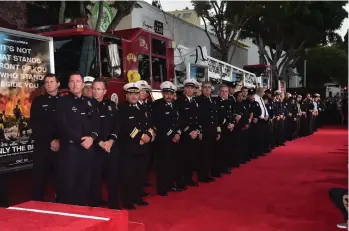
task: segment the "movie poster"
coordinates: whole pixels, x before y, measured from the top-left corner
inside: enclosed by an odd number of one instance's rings
[[[34,96],[41,94],[41,90],[38,85],[43,79],[45,74],[49,72],[53,72],[53,66],[49,63],[54,61],[50,59],[50,40],[46,39],[25,36],[28,33],[17,34],[9,33],[0,27],[0,143],[0,172],[7,171],[18,166],[31,163],[33,159],[34,140],[33,139],[29,121],[31,104]]]

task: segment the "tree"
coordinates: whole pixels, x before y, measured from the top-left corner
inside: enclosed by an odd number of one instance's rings
[[[235,52],[237,44],[237,40],[239,39],[241,30],[250,19],[256,15],[256,11],[255,5],[259,5],[257,2],[247,1],[220,1],[220,3],[215,0],[210,0],[208,1],[192,1],[193,6],[196,13],[201,17],[203,21],[205,26],[205,30],[206,34],[210,41],[210,45],[219,52],[221,56],[221,60],[226,62],[230,62]],[[212,34],[210,28],[212,28],[213,33],[217,38],[218,44],[214,43],[211,38]],[[232,57],[228,57],[229,51],[232,46],[234,47],[231,56]]]
[[[121,20],[132,12],[134,8],[140,8],[141,6],[135,1],[115,1],[115,2],[110,5],[116,9],[117,9],[116,15],[114,17],[107,30],[109,32],[114,31],[116,27],[120,22]]]
[[[315,48],[309,49],[305,57],[307,61],[307,86],[312,87],[320,87],[324,86],[324,83],[333,82],[337,82],[344,85],[348,83],[348,54],[343,50],[338,47],[334,46],[320,46]]]
[[[331,34],[341,26],[343,19],[347,17],[347,13],[343,6],[347,3],[343,2],[333,2],[329,1],[323,2],[311,2],[282,1],[278,2],[261,2],[261,7],[258,16],[253,18],[247,22],[242,33],[242,37],[252,38],[255,43],[258,47],[262,63],[271,65],[275,84],[280,77],[282,79],[286,77],[286,73],[289,68],[294,68],[297,62],[305,48],[310,48],[320,44],[327,44]]]

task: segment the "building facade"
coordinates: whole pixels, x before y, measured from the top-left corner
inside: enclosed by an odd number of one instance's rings
[[[197,26],[200,26],[201,24],[201,19],[194,10],[186,9],[182,10],[168,11],[168,13],[172,14],[188,22]]]
[[[135,8],[131,14],[122,19],[116,29],[119,30],[139,27],[155,33],[160,32],[161,35],[175,40],[177,45],[181,45],[190,48],[194,48],[198,46],[206,46],[208,55],[218,59],[221,59],[212,52],[210,41],[206,34],[205,30],[199,26],[190,23],[170,13],[161,10],[144,1],[139,1],[140,8]],[[248,49],[246,48],[237,47],[234,54],[231,64],[241,68],[248,63]],[[212,33],[211,38],[213,43],[218,44],[217,38]],[[231,54],[233,49],[229,49]],[[158,27],[162,28],[160,31]]]

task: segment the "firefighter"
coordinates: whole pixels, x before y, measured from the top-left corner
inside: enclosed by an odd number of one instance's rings
[[[45,190],[47,177],[53,169],[54,183],[58,199],[60,195],[60,191],[58,179],[58,167],[57,163],[58,153],[60,146],[58,125],[57,108],[58,101],[60,100],[60,96],[57,94],[60,83],[58,78],[53,74],[45,74],[44,81],[45,94],[34,98],[30,112],[30,122],[35,139],[33,167],[33,185],[32,200],[44,201]]]
[[[215,102],[212,98],[211,92],[213,87],[211,82],[203,82],[201,86],[202,88],[202,94],[196,98],[197,102],[199,106],[199,122],[202,128],[202,141],[200,147],[200,151],[198,167],[198,181],[207,183],[215,180],[215,178],[211,177],[211,171],[213,156],[215,153],[216,142],[219,141],[220,137],[221,130],[218,124],[218,113],[217,106]]]
[[[264,135],[260,125],[261,121],[262,112],[261,108],[259,104],[255,99],[255,95],[256,93],[255,89],[249,89],[248,94],[249,105],[250,113],[252,113],[252,121],[250,127],[251,125],[249,132],[249,144],[250,150],[249,154],[251,158],[257,158],[261,155],[263,154],[263,148],[261,140],[261,136],[263,136]]]
[[[95,143],[96,150],[93,159],[93,168],[91,184],[91,189],[90,206],[99,206],[102,199],[101,192],[103,171],[106,178],[108,191],[108,207],[111,209],[120,209],[118,192],[119,178],[119,157],[120,153],[119,146],[119,141],[118,137],[120,128],[120,115],[116,104],[112,101],[104,97],[107,92],[106,81],[99,79],[95,79],[92,85],[93,96],[96,100],[100,118],[100,131]]]
[[[150,95],[150,93],[152,90],[151,86],[144,80],[140,80],[136,82],[140,87],[141,87],[139,95],[139,99],[138,103],[140,108],[146,112],[147,116],[147,122],[152,129],[154,129],[153,125],[152,112],[152,103],[149,99]],[[151,186],[150,182],[148,182],[148,177],[150,170],[151,166],[151,162],[153,158],[153,142],[155,139],[155,134],[156,136],[155,132],[152,140],[153,141],[146,145],[146,146],[148,150],[147,153],[147,157],[144,164],[145,164],[146,170],[146,174],[144,174],[144,186]],[[144,192],[143,191],[143,196],[150,196],[150,193]]]
[[[145,145],[151,142],[154,132],[147,122],[147,116],[146,111],[143,110],[138,106],[140,87],[137,83],[128,83],[124,86],[127,101],[120,106],[121,124],[119,136],[121,147],[121,158],[120,162],[121,166],[121,202],[123,207],[127,209],[135,209],[134,203],[141,206],[147,206],[148,204],[142,197],[143,186],[144,184],[145,164],[148,149]]]
[[[182,191],[183,181],[181,173],[183,168],[183,160],[179,158],[178,147],[179,142],[181,138],[181,132],[178,125],[178,113],[173,103],[177,88],[172,82],[166,81],[159,86],[162,92],[163,98],[156,100],[153,107],[154,124],[156,128],[157,137],[155,159],[156,185],[157,193],[161,196],[168,196],[168,192],[173,192]],[[173,186],[175,182],[177,186]]]
[[[66,96],[61,98],[58,104],[60,136],[60,151],[59,155],[60,161],[60,171],[62,188],[62,192],[59,201],[63,203],[86,206],[89,196],[94,148],[93,146],[96,142],[99,132],[100,119],[95,100],[82,96],[84,85],[83,78],[79,72],[74,72],[69,75],[69,85],[70,93]]]
[[[84,83],[83,96],[90,98],[93,98],[92,85],[92,84],[95,79],[94,77],[89,76],[85,76],[84,79]]]
[[[306,136],[312,134],[313,130],[313,125],[312,127],[313,121],[313,115],[314,105],[310,94],[306,94],[306,98],[303,101],[301,105],[301,108],[304,113],[305,111],[305,118],[306,118],[304,126],[301,126],[302,131],[303,129],[303,134]]]
[[[232,153],[232,149],[236,147],[231,147],[230,138],[232,138],[231,134],[233,130],[235,125],[234,123],[233,112],[231,107],[231,103],[228,98],[229,94],[229,89],[227,85],[221,85],[219,89],[219,95],[216,99],[216,102],[218,114],[218,125],[217,125],[220,129],[221,136],[218,145],[218,149],[215,154],[213,163],[212,172],[212,177],[220,177],[222,173],[225,174],[231,174],[232,157],[234,153]]]
[[[178,109],[179,117],[179,127],[181,131],[180,148],[180,155],[183,155],[184,159],[184,177],[185,185],[194,186],[198,186],[198,183],[193,181],[193,171],[197,170],[197,163],[199,152],[198,148],[199,146],[199,139],[201,139],[200,133],[201,128],[199,122],[199,107],[195,98],[194,97],[194,92],[198,85],[197,81],[193,79],[186,79],[184,82],[184,94],[178,98],[175,104]]]

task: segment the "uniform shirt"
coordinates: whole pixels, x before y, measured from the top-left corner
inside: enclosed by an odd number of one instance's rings
[[[234,124],[235,122],[233,115],[233,112],[231,106],[231,101],[230,103],[229,99],[225,100],[223,98],[219,97],[217,97],[216,100],[217,109],[218,113],[218,124],[220,127],[222,132],[228,132],[227,126],[229,125],[227,124]]]
[[[199,123],[199,106],[194,97],[187,97],[186,95],[182,95],[174,102],[175,106],[178,110],[179,116],[179,128],[183,137],[188,137],[188,136],[192,131],[197,130],[201,131],[201,127]]]
[[[81,137],[89,136],[95,139],[97,138],[99,133],[100,127],[100,122],[99,115],[95,99],[88,98],[83,96],[82,97],[78,97],[70,93],[67,96],[63,97],[59,100],[58,106],[59,118],[59,127],[62,141],[81,144]]]
[[[149,124],[147,120],[148,115],[145,110],[142,110],[137,103],[135,104],[131,104],[128,102],[126,102],[120,106],[120,112],[121,120],[120,126],[119,139],[122,149],[124,155],[131,154],[145,154],[148,150],[146,145],[140,143],[143,134],[147,134],[151,139],[152,137],[153,131]]]
[[[173,139],[176,134],[181,134],[179,127],[178,121],[179,117],[178,112],[173,103],[169,103],[167,102],[162,98],[155,101],[152,108],[153,109],[153,113],[154,123],[156,130],[157,140],[161,140],[159,142],[164,141],[162,140],[168,141]]]
[[[58,115],[57,106],[59,99],[60,101],[60,96],[56,95],[57,96],[52,96],[46,93],[46,94],[38,96],[39,97],[34,98],[31,108],[30,113],[30,122],[33,133],[37,143],[51,141],[59,138],[59,131],[58,126],[59,128],[58,118],[57,113]]]
[[[216,103],[214,100],[212,100],[211,96],[205,96],[203,94],[195,98],[198,103],[199,107],[199,118],[200,124],[202,127],[203,134],[216,135],[221,132],[220,126],[218,124],[218,111]]]
[[[250,112],[254,113],[253,114],[253,118],[260,118],[262,115],[262,113],[260,105],[257,101],[250,101],[249,99],[250,108]]]
[[[267,116],[269,116],[268,110],[267,109],[264,103],[264,101],[259,95],[255,94],[255,100],[259,105],[261,112],[261,116],[259,117],[263,119]]]
[[[108,99],[104,99],[100,102],[97,102],[97,106],[99,111],[100,121],[100,132],[98,137],[98,141],[105,141],[110,140],[117,141],[118,136],[120,129],[120,114],[116,104],[112,101]]]

